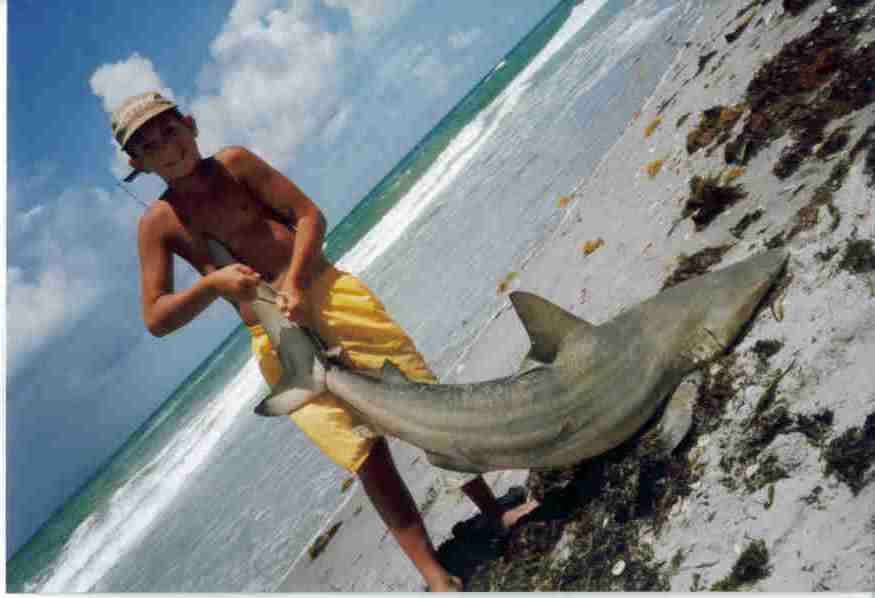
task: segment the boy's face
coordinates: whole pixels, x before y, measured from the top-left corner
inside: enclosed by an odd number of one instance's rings
[[[130,161],[131,166],[141,171],[154,173],[162,177],[168,184],[192,174],[201,158],[195,139],[195,126],[192,117],[181,118],[169,111],[158,115],[139,128],[125,147],[131,156]]]

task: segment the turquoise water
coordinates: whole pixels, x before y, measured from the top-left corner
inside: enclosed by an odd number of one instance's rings
[[[678,40],[697,18],[699,2],[565,0],[532,30],[359,204],[328,236],[326,252],[342,266],[362,276],[416,341],[424,356],[442,379],[452,381],[457,358],[508,300],[495,289],[508,272],[519,269],[564,217],[556,201],[585,181],[651,92],[670,63],[676,48],[665,41],[669,32]],[[248,333],[239,328],[205,361],[82,489],[7,563],[7,584],[10,591],[47,592],[228,592],[271,591],[345,497],[339,490],[346,475],[331,464],[284,418],[253,418],[250,410],[268,390],[249,358]]]

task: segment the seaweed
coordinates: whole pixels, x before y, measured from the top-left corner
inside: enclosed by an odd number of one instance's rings
[[[796,215],[796,222],[787,235],[788,240],[794,238],[799,232],[813,228],[819,222],[819,208],[825,205],[832,218],[830,229],[833,233],[841,223],[841,214],[834,202],[834,192],[841,188],[849,173],[852,160],[847,158],[842,160],[832,169],[829,179],[816,189],[809,203],[799,209]]]
[[[771,357],[779,352],[784,345],[782,341],[774,340],[758,340],[751,350],[763,363]]]
[[[815,153],[816,157],[820,159],[826,159],[844,149],[847,145],[850,139],[850,133],[853,128],[849,125],[845,125],[834,130]]]
[[[785,11],[793,16],[797,16],[811,5],[814,0],[783,0],[783,8]]]
[[[718,139],[718,145],[728,140],[730,132],[746,109],[743,103],[733,106],[715,106],[704,111],[697,127],[688,134],[686,148],[689,155],[693,154],[700,149],[710,145]]]
[[[815,253],[815,257],[819,260],[823,262],[827,262],[831,260],[840,250],[838,246],[832,246],[834,247],[829,247],[821,251]]]
[[[666,109],[676,101],[677,96],[679,92],[675,92],[674,94],[659,104],[657,108],[657,115],[661,115]]]
[[[786,44],[778,54],[757,71],[747,89],[745,100],[751,111],[745,126],[735,140],[726,144],[724,160],[728,163],[746,163],[765,146],[789,132],[793,141],[783,152],[772,172],[781,179],[794,173],[824,139],[825,131],[830,122],[869,105],[875,100],[875,86],[871,77],[875,64],[875,44],[856,49],[857,36],[866,24],[864,18],[853,18],[853,6],[835,4],[837,11],[824,15],[814,30]],[[807,1],[790,2],[789,14],[808,5]]]
[[[733,245],[726,245],[706,248],[690,256],[682,255],[679,258],[679,264],[672,274],[666,279],[660,290],[665,290],[689,279],[707,272],[710,267],[718,263],[722,260],[723,256]]]
[[[736,238],[741,239],[744,233],[749,226],[760,219],[765,213],[763,209],[758,209],[753,212],[746,214],[737,224],[730,229],[730,231]]]
[[[712,51],[700,56],[698,62],[698,66],[697,71],[693,77],[695,78],[703,71],[705,67],[708,63],[718,52],[715,50]]]
[[[852,240],[848,241],[842,260],[838,267],[843,270],[856,274],[862,274],[875,271],[875,243],[869,239],[863,240]]]
[[[849,153],[850,161],[855,162],[858,155],[864,151],[868,150],[864,163],[864,167],[863,172],[869,176],[868,187],[875,187],[875,125],[871,125],[864,133]]]
[[[308,552],[311,560],[316,559],[323,551],[339,529],[343,522],[337,522],[327,531],[316,538],[311,546],[309,547]]]
[[[783,233],[778,233],[772,237],[765,242],[766,249],[773,249],[777,248],[782,247],[786,244],[786,240]]]
[[[730,354],[720,359],[705,373],[693,410],[693,423],[687,436],[671,455],[665,458],[642,456],[642,442],[662,413],[657,413],[635,436],[612,450],[568,469],[531,471],[527,482],[528,492],[542,504],[514,528],[499,557],[476,566],[448,570],[464,578],[468,589],[474,591],[527,591],[550,590],[587,591],[664,591],[669,589],[668,576],[672,574],[664,562],[656,561],[649,545],[640,543],[640,533],[645,527],[659,529],[678,502],[691,494],[690,484],[701,474],[701,466],[692,465],[689,455],[699,436],[712,432],[718,427],[727,402],[732,395],[732,370],[737,356]],[[564,535],[565,540],[559,559],[556,549]],[[446,543],[439,550],[439,556],[448,550]],[[621,560],[623,568],[615,568]]]
[[[700,231],[707,227],[717,216],[748,195],[739,185],[720,185],[720,175],[705,177],[701,177],[697,175],[692,178],[689,183],[690,189],[690,196],[685,204],[681,217],[684,218],[692,216],[696,232]]]
[[[733,591],[765,578],[770,574],[772,569],[769,564],[769,553],[763,540],[753,540],[741,554],[727,577],[715,583],[709,590],[714,591]]]
[[[650,178],[655,178],[660,172],[664,162],[664,159],[657,159],[652,162],[648,163],[645,167],[645,171]]]
[[[834,421],[834,414],[832,410],[827,409],[809,416],[804,414],[797,415],[794,430],[805,435],[808,440],[816,446],[820,446],[830,432]]]
[[[826,474],[833,474],[850,487],[855,496],[872,480],[864,477],[875,459],[875,413],[871,413],[866,418],[863,427],[852,427],[841,436],[830,443],[824,452],[824,459],[826,463]]]
[[[749,477],[745,479],[745,485],[748,492],[753,493],[767,486],[774,487],[775,482],[785,479],[790,477],[784,467],[780,465],[778,458],[774,455],[767,455],[758,466],[755,472]]]
[[[729,33],[724,36],[727,42],[731,44],[735,42],[747,28],[755,15],[752,14],[743,21],[736,29]]]
[[[644,132],[644,137],[649,138],[661,124],[663,120],[662,116],[658,116],[646,126]]]
[[[676,128],[680,128],[688,119],[691,115],[691,113],[685,113],[679,117],[676,123]]]

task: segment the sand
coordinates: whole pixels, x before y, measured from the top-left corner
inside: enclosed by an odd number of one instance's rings
[[[493,558],[491,582],[482,570],[470,582],[480,589],[654,590],[859,591],[875,589],[875,439],[875,414],[875,367],[875,259],[873,255],[875,178],[874,63],[848,57],[874,41],[875,4],[856,9],[853,2],[728,0],[711,3],[687,40],[675,40],[680,52],[659,86],[594,173],[573,191],[561,224],[520,269],[510,288],[535,292],[597,325],[657,292],[687,257],[711,248],[717,270],[769,246],[783,245],[791,255],[783,292],[755,316],[751,327],[729,357],[711,365],[707,384],[727,383],[717,409],[698,421],[690,439],[670,465],[686,473],[655,494],[653,512],[633,511],[630,519],[617,523],[615,507],[590,496],[583,508],[548,523],[521,526],[504,558]],[[300,557],[277,591],[421,591],[424,583],[388,534],[358,486],[324,530],[340,525],[318,558]],[[395,441],[392,453],[418,504],[424,505],[426,525],[438,547],[450,541],[452,524],[475,515],[474,507],[457,493],[442,492],[436,474],[418,450]],[[528,348],[528,341],[509,304],[453,367],[452,381],[476,381],[512,373]],[[746,103],[755,77],[775,87],[774,101],[793,96],[801,103],[815,108],[837,78],[846,76],[841,91],[860,92],[822,130],[807,124],[813,143],[793,145],[803,129],[780,134],[779,112]],[[834,29],[846,26],[857,15],[868,20],[852,47],[817,46],[793,68],[790,61],[771,71],[762,69],[789,55],[780,51],[827,19]],[[522,580],[508,577],[538,529],[550,529],[551,541],[539,543],[540,560]],[[624,542],[586,549],[596,513]],[[491,473],[486,477],[498,494],[527,480],[527,471]],[[709,113],[726,126],[724,135],[688,137],[715,106],[730,108]],[[732,186],[743,192],[721,209],[709,214],[708,208],[733,195],[720,192]],[[848,64],[860,64],[864,74],[846,73]],[[773,128],[755,128],[766,113]],[[698,204],[690,181],[700,176]],[[773,137],[760,144],[764,129]]]

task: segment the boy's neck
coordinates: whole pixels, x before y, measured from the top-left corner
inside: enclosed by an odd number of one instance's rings
[[[176,194],[183,195],[190,193],[204,192],[209,186],[210,182],[206,167],[208,161],[212,159],[210,156],[199,160],[190,174],[173,181],[166,181],[169,191]]]

